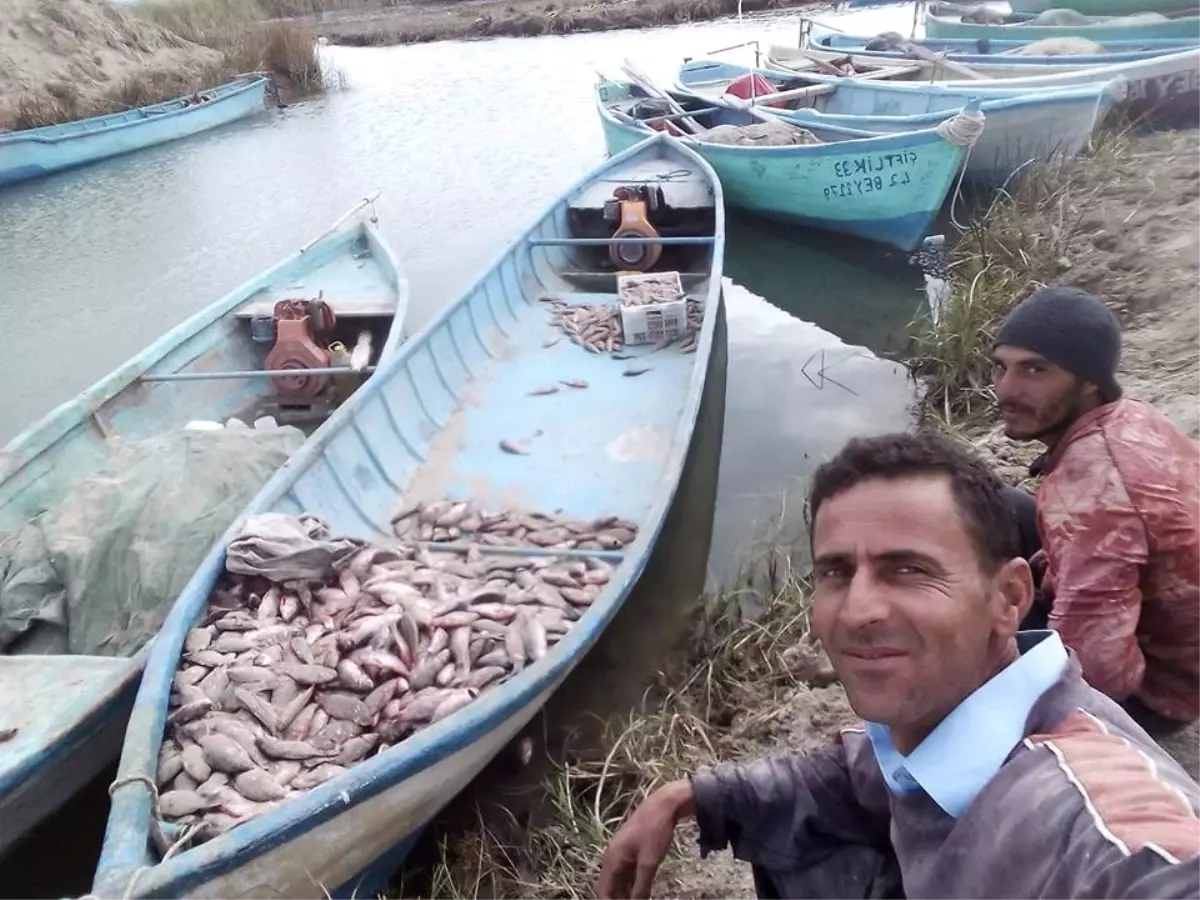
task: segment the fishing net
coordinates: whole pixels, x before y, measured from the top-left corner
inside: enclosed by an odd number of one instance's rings
[[[707,143],[735,146],[781,146],[815,144],[822,143],[816,136],[806,129],[779,121],[770,121],[741,126],[722,124],[695,136],[697,140]]]
[[[305,436],[295,427],[263,429],[177,430],[143,441],[120,444],[105,468],[78,484],[58,506],[13,532],[0,532],[0,653],[80,654],[127,657],[156,632],[174,600],[219,537],[277,469],[301,446]]]

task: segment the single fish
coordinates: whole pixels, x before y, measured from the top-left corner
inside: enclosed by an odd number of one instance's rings
[[[266,771],[255,768],[237,775],[234,781],[234,787],[238,792],[251,801],[262,802],[280,800],[287,796],[287,791]]]
[[[506,440],[502,440],[499,444],[501,450],[507,453],[515,455],[529,455],[527,451],[521,449],[510,441]]]
[[[215,805],[213,801],[193,791],[174,790],[160,795],[158,799],[158,810],[161,815],[168,818],[181,818],[211,808]]]
[[[204,759],[212,769],[232,776],[255,767],[255,763],[246,750],[234,739],[224,734],[207,734],[199,738],[199,746],[202,750]]]
[[[560,380],[560,383],[565,386],[577,389],[586,389],[590,386],[587,381],[579,379],[569,379],[567,380]]]
[[[305,760],[323,757],[327,755],[316,749],[309,741],[293,741],[276,739],[267,735],[260,735],[258,741],[263,753],[274,759]]]
[[[648,367],[646,368],[629,368],[622,372],[622,375],[626,377],[634,377],[639,376],[652,370]]]

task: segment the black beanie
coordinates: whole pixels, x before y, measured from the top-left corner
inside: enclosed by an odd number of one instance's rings
[[[1122,392],[1115,378],[1121,347],[1120,325],[1114,314],[1100,300],[1079,288],[1054,286],[1040,289],[1016,306],[1003,321],[996,335],[993,346],[1010,345],[1034,352],[1085,381],[1098,385],[1101,401],[1107,403],[1120,399]]]

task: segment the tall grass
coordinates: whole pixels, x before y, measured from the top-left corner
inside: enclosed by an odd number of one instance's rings
[[[302,25],[288,22],[262,22],[268,14],[258,0],[145,0],[136,7],[139,13],[156,24],[190,41],[220,51],[223,57],[222,73],[226,76],[263,70],[284,80],[287,86],[299,93],[312,93],[332,86],[338,76],[321,65],[314,32]]]
[[[999,191],[986,210],[963,229],[951,254],[950,294],[936,323],[914,323],[914,351],[906,362],[924,386],[922,413],[945,424],[970,423],[994,406],[990,356],[995,332],[1004,316],[1033,290],[1062,278],[1070,267],[1069,248],[1086,213],[1104,184],[1103,177],[1131,154],[1128,130],[1114,129],[1100,136],[1091,155],[1063,161],[1026,167],[1009,187]]]
[[[706,606],[687,664],[662,674],[647,691],[641,708],[610,724],[601,740],[567,748],[538,790],[545,801],[529,823],[502,809],[475,810],[473,821],[439,837],[433,868],[420,880],[395,884],[392,896],[443,898],[590,898],[605,846],[622,822],[649,793],[668,781],[720,760],[740,759],[753,750],[764,727],[810,679],[827,685],[831,672],[818,673],[810,663],[819,652],[809,647],[808,584],[776,560],[769,568],[775,581],[760,601],[761,614],[751,622],[741,615],[744,587],[726,592]],[[681,871],[679,846],[660,875],[666,883]]]

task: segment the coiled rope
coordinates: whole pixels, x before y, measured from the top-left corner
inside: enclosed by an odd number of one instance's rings
[[[964,226],[958,221],[955,210],[961,194],[962,184],[974,146],[984,131],[986,120],[981,111],[974,110],[960,112],[939,123],[936,127],[938,134],[948,142],[957,146],[967,148],[955,187],[950,210],[950,220],[955,227],[963,230]]]

